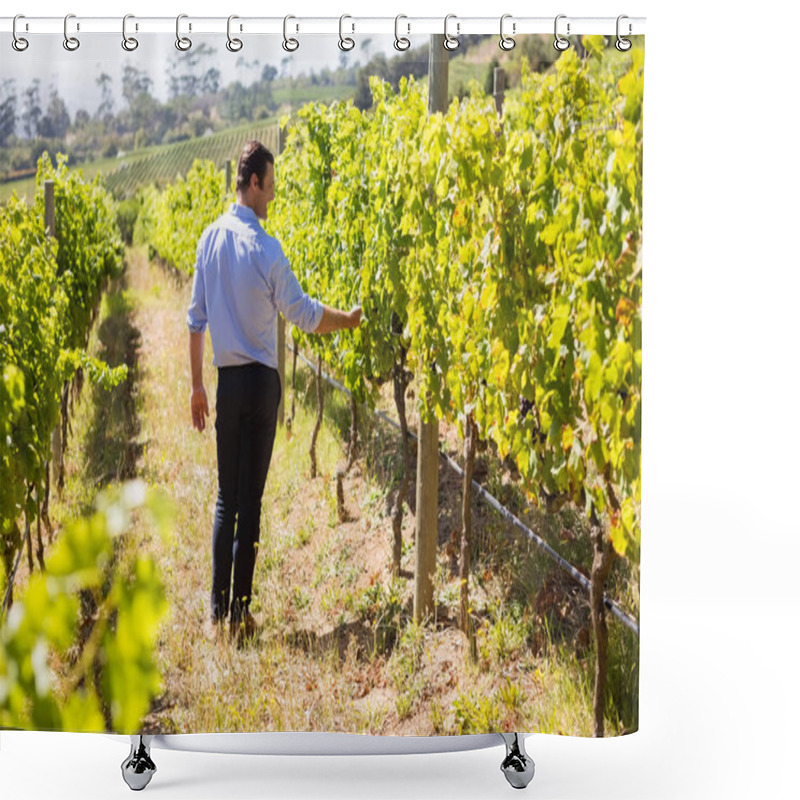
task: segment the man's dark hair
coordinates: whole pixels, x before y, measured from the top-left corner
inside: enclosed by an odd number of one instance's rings
[[[236,191],[243,191],[249,186],[252,174],[256,174],[259,187],[262,187],[267,169],[267,164],[274,164],[274,156],[264,145],[256,140],[250,140],[244,146],[238,162],[236,187]]]

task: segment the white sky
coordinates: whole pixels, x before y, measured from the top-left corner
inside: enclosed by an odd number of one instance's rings
[[[35,78],[40,79],[40,97],[44,108],[50,91],[49,86],[54,84],[73,118],[77,109],[84,108],[93,116],[101,102],[100,90],[96,83],[97,77],[104,72],[111,74],[117,112],[126,105],[121,93],[121,79],[124,66],[129,63],[148,72],[153,82],[152,94],[162,102],[169,97],[169,66],[176,57],[184,59],[193,52],[181,53],[176,49],[174,33],[139,35],[139,48],[127,53],[121,46],[121,37],[104,34],[89,34],[79,36],[81,43],[77,50],[68,53],[63,47],[63,36],[59,34],[29,36],[30,46],[23,52],[13,51],[10,34],[0,37],[0,85],[9,78],[15,78],[18,99]],[[282,48],[280,36],[243,36],[244,47],[237,53],[230,53],[225,46],[225,34],[203,34],[194,37],[194,43],[206,42],[217,51],[197,64],[196,70],[202,75],[213,65],[221,72],[221,87],[238,80],[247,85],[257,79],[266,63],[273,64],[280,72],[282,60],[288,57],[289,74],[323,70],[326,66],[334,70],[339,65],[341,53],[336,35],[307,37],[296,52],[288,55]],[[383,51],[389,59],[395,54],[392,36],[373,35],[366,51],[357,40],[356,46],[347,56],[349,66],[358,61],[363,64],[378,51]],[[429,36],[412,37],[412,47],[426,44]]]

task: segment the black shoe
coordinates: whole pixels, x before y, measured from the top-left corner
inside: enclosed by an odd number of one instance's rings
[[[224,640],[226,633],[226,619],[221,617],[214,617],[207,620],[204,627],[205,638],[210,642],[215,643]]]
[[[255,619],[248,609],[240,620],[231,618],[230,631],[231,636],[236,642],[240,646],[255,639],[258,631],[258,625]]]

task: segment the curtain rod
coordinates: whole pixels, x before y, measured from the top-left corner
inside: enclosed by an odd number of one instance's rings
[[[358,17],[346,15],[340,23],[340,17],[290,17],[287,29],[293,34],[364,34],[395,34],[397,29],[404,36],[419,34],[444,34],[446,29],[450,36],[477,34],[500,34],[501,17],[461,17],[449,15],[447,21],[442,17]],[[617,17],[573,17],[559,14],[558,31],[560,36],[590,34],[617,35]],[[70,14],[69,34],[122,34],[123,17],[85,17]],[[506,36],[529,34],[554,34],[556,17],[515,17],[504,14],[503,29]],[[230,30],[238,34],[261,34],[284,35],[285,17],[246,17],[232,17]],[[16,29],[18,35],[65,34],[65,17],[19,17]],[[180,28],[182,34],[227,34],[229,18],[181,15]],[[176,33],[177,17],[131,17],[127,21],[127,34]],[[645,17],[625,17],[621,21],[620,33],[624,36],[645,34]],[[14,17],[0,17],[0,32],[12,34]]]

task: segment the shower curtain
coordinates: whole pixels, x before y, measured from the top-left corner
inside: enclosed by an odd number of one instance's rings
[[[19,52],[2,37],[0,90],[0,728],[138,733],[318,731],[420,736],[522,731],[588,736],[624,735],[638,729],[641,377],[643,36],[619,50],[614,36],[574,36],[556,49],[552,35],[521,35],[499,47],[497,35],[444,37],[345,34],[268,36],[136,33],[132,19],[127,37],[81,36],[77,48],[58,35],[36,36]],[[222,432],[232,405],[251,402],[264,421]],[[271,376],[261,404],[257,382],[224,383],[219,376],[229,367]],[[242,155],[256,141],[271,155],[253,169]],[[201,396],[190,356],[191,341],[201,342]],[[222,465],[221,437],[234,441],[234,467]],[[232,620],[227,605],[238,599],[247,612]],[[336,324],[320,332],[325,306]]]

